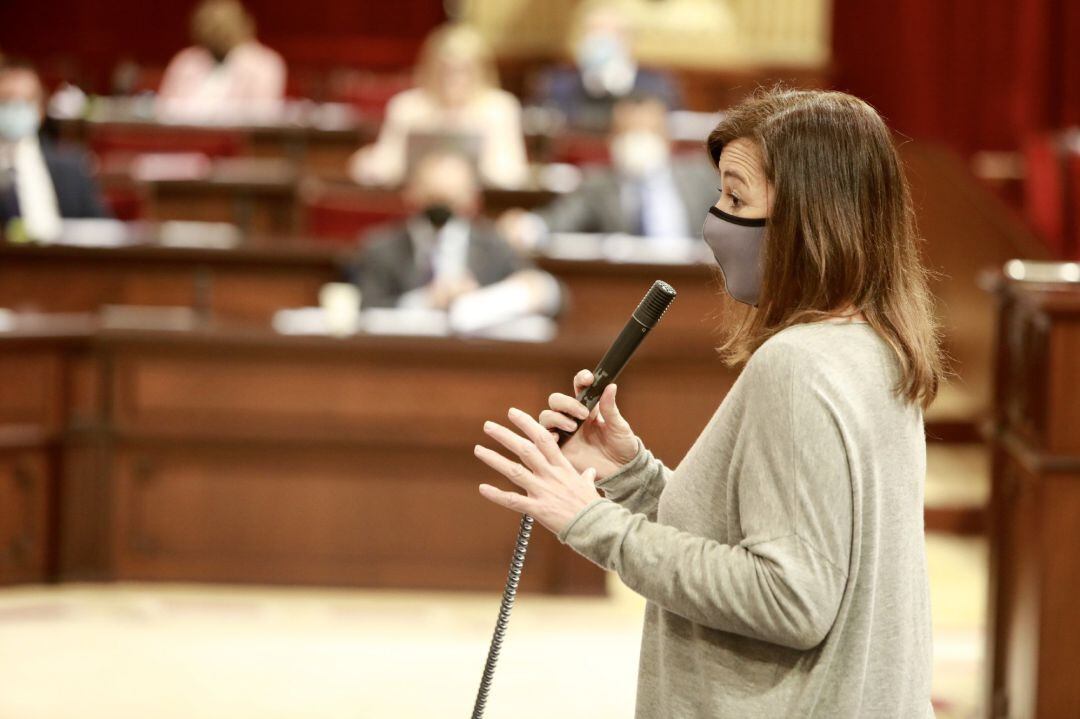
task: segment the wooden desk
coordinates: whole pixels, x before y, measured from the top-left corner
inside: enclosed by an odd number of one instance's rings
[[[172,247],[161,244],[162,225],[136,223],[129,226],[129,244],[118,247],[83,247],[63,245],[25,245],[0,242],[0,307],[43,312],[95,312],[104,305],[180,306],[193,308],[205,315],[244,320],[267,322],[279,308],[317,305],[318,290],[324,283],[341,279],[348,249],[276,237],[249,237],[231,249]],[[193,227],[190,232],[198,236],[199,228]]]
[[[213,161],[205,177],[166,179],[142,179],[132,173],[131,162],[113,163],[106,166],[99,178],[104,191],[132,193],[142,198],[148,219],[157,221],[176,220],[232,223],[246,233],[277,234],[296,233],[299,229],[298,209],[300,176],[295,163],[289,160],[269,158],[224,158]]]
[[[1080,537],[1080,285],[1063,283],[1055,285],[999,280],[995,288],[998,307],[998,324],[994,422],[992,442],[991,553],[986,707],[988,717],[1080,717],[1080,689],[1075,670],[1080,664],[1080,617],[1075,604],[1080,592],[1080,561],[1076,560]]]
[[[374,141],[379,127],[378,121],[339,104],[296,103],[288,106],[281,120],[261,124],[197,125],[158,122],[130,101],[99,98],[93,117],[55,120],[62,139],[93,146],[96,135],[103,133],[118,133],[141,138],[152,144],[156,136],[163,140],[182,134],[196,136],[235,133],[243,139],[247,151],[258,157],[290,159],[306,174],[340,173],[350,157],[357,149]]]
[[[223,319],[266,321],[280,308],[316,305],[321,284],[341,278],[352,249],[285,237],[247,237],[232,249],[204,249],[163,246],[160,225],[132,224],[130,243],[120,247],[80,247],[64,245],[20,245],[0,242],[0,307],[49,312],[93,312],[105,305],[189,306]],[[665,279],[675,286],[680,296],[664,319],[667,332],[683,335],[705,346],[713,344],[715,308],[719,286],[707,265],[674,265],[565,260],[540,257],[537,264],[556,276],[568,287],[570,302],[559,324],[566,335],[604,338],[615,336],[654,279]]]
[[[517,517],[486,503],[475,493],[478,481],[494,479],[471,455],[472,444],[483,441],[482,421],[502,417],[511,403],[533,413],[582,366],[590,366],[604,349],[599,343],[559,342],[542,345],[366,337],[342,339],[282,337],[260,329],[205,327],[173,332],[110,328],[89,318],[48,318],[0,335],[0,368],[13,391],[0,396],[0,493],[5,520],[0,546],[9,548],[0,575],[5,580],[137,580],[269,582],[497,590],[504,579]],[[625,373],[623,407],[660,457],[675,464],[730,387],[735,375],[719,366],[709,349],[670,342],[662,327]],[[547,531],[536,532],[523,585],[526,589],[562,593],[603,592],[602,571],[562,547]]]

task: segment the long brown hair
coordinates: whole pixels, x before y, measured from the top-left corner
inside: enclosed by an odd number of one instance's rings
[[[760,91],[728,111],[707,139],[707,149],[715,167],[726,144],[742,137],[758,144],[767,178],[775,192],[766,232],[761,297],[756,311],[748,312],[737,326],[729,326],[719,350],[727,362],[740,363],[772,335],[793,324],[820,321],[847,307],[857,308],[894,351],[901,369],[896,394],[925,408],[935,398],[943,370],[927,272],[920,261],[911,195],[888,128],[871,105],[846,93],[776,88]]]

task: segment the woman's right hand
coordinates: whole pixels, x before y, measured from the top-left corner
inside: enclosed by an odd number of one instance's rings
[[[562,447],[562,452],[578,472],[582,472],[591,467],[596,470],[598,480],[608,477],[634,458],[637,452],[638,440],[630,426],[620,413],[616,403],[617,386],[613,383],[605,388],[598,403],[591,413],[576,397],[594,382],[593,374],[587,370],[581,370],[574,378],[574,397],[556,392],[549,397],[549,408],[540,413],[539,420],[542,425],[553,432],[558,429],[572,431],[581,423],[581,427]]]

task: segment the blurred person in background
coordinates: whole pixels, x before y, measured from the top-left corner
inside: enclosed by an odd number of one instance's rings
[[[44,115],[44,89],[36,70],[31,65],[13,62],[0,65],[0,221],[10,230],[12,220],[21,219],[21,233],[30,239],[51,240],[60,234],[62,218],[100,218],[109,216],[86,158],[82,153],[72,149],[61,149],[40,138],[39,131]]]
[[[363,308],[381,307],[450,310],[455,303],[485,287],[493,302],[503,305],[477,309],[496,315],[502,310],[514,310],[512,314],[538,313],[552,315],[559,309],[562,295],[557,282],[548,274],[534,269],[497,234],[492,225],[479,217],[482,192],[470,161],[455,151],[436,150],[418,160],[402,193],[412,215],[401,223],[375,230],[366,237],[355,275]],[[475,318],[461,318],[470,324]]]
[[[570,33],[570,49],[575,65],[551,69],[539,77],[536,104],[558,110],[572,128],[603,133],[608,130],[612,119],[612,109],[619,99],[633,94],[657,96],[670,110],[681,108],[679,93],[672,78],[668,74],[639,67],[634,55],[633,30],[627,13],[613,0],[598,0],[582,4],[576,14]]]
[[[390,100],[377,141],[355,153],[349,162],[349,173],[355,181],[364,184],[396,185],[401,183],[407,171],[410,135],[416,133],[458,135],[478,139],[478,169],[484,184],[499,187],[518,187],[527,180],[528,168],[521,121],[521,105],[514,96],[499,88],[493,54],[486,42],[475,30],[463,25],[449,24],[435,30],[425,41],[416,71],[416,87],[400,93]]]
[[[701,217],[715,200],[715,172],[698,154],[690,157],[673,156],[667,129],[667,110],[662,98],[632,95],[619,101],[614,109],[609,145],[612,166],[589,170],[578,188],[535,213],[510,210],[499,221],[500,228],[516,247],[531,247],[541,243],[549,232],[622,233],[660,239],[689,238],[694,236]]]
[[[166,67],[158,98],[160,113],[168,117],[196,122],[222,122],[270,116],[280,111],[285,89],[286,67],[280,55],[255,39],[255,25],[252,17],[237,0],[204,0],[192,15],[191,32],[194,45],[179,52]]]

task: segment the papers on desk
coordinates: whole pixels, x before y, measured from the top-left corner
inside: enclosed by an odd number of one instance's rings
[[[62,221],[61,234],[51,244],[81,247],[119,247],[135,244],[137,240],[137,234],[129,223],[110,219],[68,219]]]
[[[162,222],[159,227],[158,241],[162,246],[178,248],[211,249],[228,250],[240,246],[242,239],[242,233],[238,227],[230,223],[216,222],[174,221]]]
[[[622,234],[554,233],[549,238],[542,251],[542,255],[555,259],[578,261],[603,261],[634,264],[694,264],[707,262],[712,258],[707,246],[700,240],[689,238],[647,238]]]
[[[329,313],[319,306],[279,310],[274,316],[272,326],[277,333],[288,335],[345,336],[361,333],[384,336],[445,337],[455,336],[447,313],[438,310],[393,308],[373,308],[360,312],[352,331],[345,331],[334,323]],[[491,326],[473,330],[462,336],[476,338],[520,342],[548,342],[557,334],[557,324],[549,318],[539,315],[525,315]]]
[[[208,178],[213,170],[213,161],[204,153],[179,152],[177,153],[141,153],[132,160],[130,170],[131,177],[138,181],[149,182],[157,181],[200,180]]]

